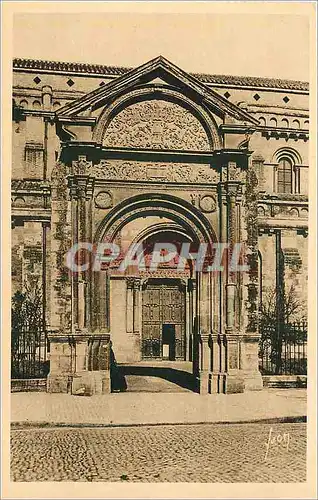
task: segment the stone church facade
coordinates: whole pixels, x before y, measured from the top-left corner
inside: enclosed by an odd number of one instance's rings
[[[137,363],[143,360],[191,361],[200,393],[239,392],[262,389],[262,378],[258,368],[258,314],[260,302],[277,282],[277,254],[284,255],[284,279],[306,303],[307,282],[309,91],[307,83],[272,79],[189,74],[160,56],[135,69],[18,59],[13,60],[12,203],[12,293],[22,289],[29,277],[38,276],[43,290],[43,318],[50,342],[50,372],[48,376],[48,391],[69,392],[84,384],[94,393],[109,392],[109,348],[118,363]],[[137,244],[146,249],[146,260],[157,242],[170,242],[179,248],[187,243],[189,250],[196,253],[201,246],[207,248],[212,264],[219,244],[226,244],[232,250],[237,243],[243,244],[247,270],[241,271],[196,269],[190,256],[181,270],[177,262],[163,263],[153,270],[147,264],[142,268],[128,267],[121,273],[122,253],[114,260],[94,267],[94,251],[80,252],[81,271],[73,273],[67,266],[67,251],[83,241],[94,246],[115,243],[122,252]]]

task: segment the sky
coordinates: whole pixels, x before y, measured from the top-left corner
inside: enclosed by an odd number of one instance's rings
[[[130,67],[135,67],[161,54],[187,72],[272,77],[309,81],[309,28],[308,17],[304,15],[248,14],[168,14],[120,13],[102,13],[46,14],[15,14],[13,36],[13,57],[90,63]]]

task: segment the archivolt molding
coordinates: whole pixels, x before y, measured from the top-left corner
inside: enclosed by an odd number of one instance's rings
[[[152,88],[148,87],[134,90],[120,97],[111,104],[105,107],[96,124],[93,134],[93,140],[100,144],[103,142],[103,138],[111,121],[122,111],[126,108],[134,104],[145,101],[159,100],[177,104],[191,113],[202,125],[206,133],[210,148],[210,150],[221,149],[221,142],[218,132],[218,128],[213,116],[203,107],[176,90]]]
[[[181,226],[190,237],[197,243],[206,243],[210,244],[217,240],[216,236],[209,222],[201,212],[194,207],[188,202],[179,198],[165,194],[158,194],[146,193],[148,194],[139,195],[124,201],[112,209],[100,224],[96,232],[94,240],[97,243],[103,240],[109,241],[113,241],[117,234],[125,224],[140,217],[152,216],[156,215],[163,216]]]
[[[301,165],[302,163],[302,159],[299,153],[299,152],[292,148],[288,147],[282,147],[275,152],[272,158],[272,163],[280,163],[278,162],[282,159],[287,158],[293,163],[291,164]]]
[[[171,222],[163,222],[161,223],[153,224],[143,230],[132,240],[131,245],[136,245],[140,244],[149,238],[161,233],[172,232],[182,237],[188,241],[188,243],[192,241],[191,237],[180,224],[175,223]]]

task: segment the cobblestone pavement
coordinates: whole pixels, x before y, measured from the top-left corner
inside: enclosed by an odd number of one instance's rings
[[[21,429],[11,431],[11,473],[13,481],[99,481],[116,482],[120,481],[143,482],[300,482],[306,481],[306,424],[299,423],[283,424],[248,424],[215,425],[211,424],[174,426],[170,425],[146,427],[82,428]],[[270,444],[266,457],[267,445],[270,440]]]

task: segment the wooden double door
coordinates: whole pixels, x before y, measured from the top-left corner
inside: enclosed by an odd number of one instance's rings
[[[180,280],[160,279],[155,279],[148,282],[142,293],[142,356],[144,359],[153,358],[167,359],[171,360],[180,359],[185,359],[186,342],[185,335],[185,322],[186,294],[185,286]]]

